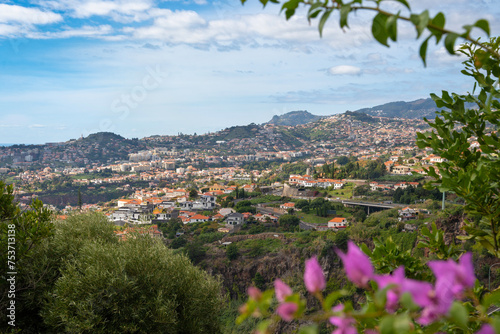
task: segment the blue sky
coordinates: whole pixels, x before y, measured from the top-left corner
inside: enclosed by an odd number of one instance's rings
[[[279,12],[279,6],[271,5],[264,10],[257,0],[249,0],[243,7],[238,0],[169,0],[28,0],[24,1],[3,1],[0,5],[0,143],[40,143],[62,141],[100,131],[112,131],[129,138],[158,134],[201,133],[216,131],[229,126],[266,122],[274,115],[294,110],[307,110],[314,114],[327,115],[399,100],[414,100],[442,90],[465,92],[472,88],[472,82],[460,74],[460,58],[447,55],[442,46],[430,47],[428,68],[420,62],[414,29],[404,24],[399,25],[400,41],[388,48],[374,42],[370,33],[371,14],[359,13],[350,20],[350,29],[339,30],[337,17],[332,16],[325,29],[323,38],[319,37],[316,21],[309,25],[302,10],[288,22]],[[500,8],[494,0],[444,0],[440,1],[421,0],[412,2],[415,10],[431,9],[431,16],[442,10],[447,15],[447,27],[457,29],[480,18],[489,19],[493,35],[500,35],[500,25],[493,19],[500,16]],[[397,5],[390,5],[390,10],[398,10]]]

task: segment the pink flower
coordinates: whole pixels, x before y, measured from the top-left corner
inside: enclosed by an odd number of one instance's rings
[[[454,296],[453,292],[450,288],[450,285],[444,280],[437,280],[434,289],[427,296],[426,302],[424,304],[424,309],[422,310],[421,317],[416,321],[424,326],[430,324],[434,322],[447,315],[454,300]]]
[[[355,322],[354,318],[348,317],[344,314],[338,316],[333,316],[329,318],[330,323],[338,327],[331,334],[355,334],[358,332],[354,326]],[[332,309],[332,311],[337,312],[342,312],[344,308],[344,304],[339,304]]]
[[[399,299],[402,293],[402,287],[404,280],[404,267],[400,267],[394,271],[393,275],[376,275],[372,278],[377,282],[379,289],[383,289],[389,285],[394,285],[394,287],[388,290],[387,293],[386,309],[390,312],[395,312],[399,303]]]
[[[262,295],[261,291],[258,288],[251,286],[249,288],[248,286],[247,292],[250,297],[255,300],[259,300],[260,299]]]
[[[422,307],[430,304],[428,295],[432,289],[432,285],[426,282],[422,282],[410,279],[404,278],[404,267],[402,266],[394,271],[392,275],[376,275],[372,278],[377,282],[379,289],[383,289],[389,285],[395,285],[387,291],[387,296],[386,309],[390,312],[395,312],[398,306],[399,300],[402,294],[406,292],[410,293],[415,303]]]
[[[405,279],[402,286],[402,293],[406,292],[410,293],[414,302],[421,307],[424,307],[430,304],[430,297],[432,293],[432,289],[433,287],[431,283],[425,282],[409,279]]]
[[[298,308],[297,304],[293,303],[283,303],[278,306],[278,307],[276,311],[281,318],[286,321],[290,321],[294,319],[294,314],[297,312]]]
[[[476,334],[495,334],[495,330],[494,329],[491,325],[487,324],[484,324]]]
[[[348,249],[347,253],[344,253],[339,250],[335,250],[343,262],[344,268],[349,279],[351,281],[355,284],[360,287],[368,287],[368,283],[372,278],[374,270],[369,257],[365,254],[351,241],[348,242]]]
[[[458,298],[462,298],[463,292],[466,288],[470,288],[474,286],[475,279],[471,253],[466,253],[460,259],[458,264],[450,259],[446,261],[431,261],[427,264],[431,269],[436,277],[436,281],[434,289],[429,295],[429,299],[422,311],[422,316],[417,321],[423,325],[427,325],[435,321],[444,316],[446,316],[454,300]]]
[[[437,281],[442,281],[442,284],[446,284],[449,285],[448,289],[450,289],[456,298],[461,298],[463,291],[467,288],[473,288],[476,279],[474,273],[474,269],[472,261],[472,253],[465,253],[459,260],[459,264],[450,259],[446,261],[430,261],[428,265],[435,275]]]
[[[276,279],[274,283],[275,287],[275,291],[277,300],[281,303],[283,303],[284,302],[286,297],[292,294],[292,290],[289,286],[279,279]]]
[[[326,287],[326,281],[321,267],[318,262],[315,256],[310,259],[305,261],[305,268],[304,279],[305,285],[307,289],[310,293],[314,293],[318,292],[322,290]]]

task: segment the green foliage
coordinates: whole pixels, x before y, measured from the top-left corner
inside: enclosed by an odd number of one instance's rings
[[[336,170],[335,166],[335,162],[332,162],[332,164],[325,163],[322,167],[321,170],[322,170],[322,174],[324,178],[328,178],[335,179],[335,174]]]
[[[219,140],[223,140],[228,141],[237,138],[237,139],[250,138],[254,137],[257,130],[258,130],[258,126],[257,125],[253,123],[245,126],[235,126],[228,128],[221,132],[219,136],[218,137],[214,137],[214,142]]]
[[[275,252],[283,248],[283,244],[281,240],[276,238],[267,238],[265,239],[249,239],[238,243],[239,248],[242,252],[245,251],[245,255],[251,257],[255,257],[270,253]]]
[[[150,332],[165,333],[202,333],[219,331],[219,325],[216,318],[220,311],[219,283],[202,271],[192,266],[187,258],[181,255],[175,255],[160,243],[150,238],[136,237],[109,248],[108,244],[96,241],[86,243],[81,249],[77,257],[62,270],[62,275],[49,295],[42,311],[45,322],[60,332],[85,333]]]
[[[354,190],[354,195],[357,196],[362,196],[367,195],[370,191],[370,186],[368,185],[363,185],[356,187]]]
[[[500,227],[500,205],[499,196],[500,162],[498,158],[500,153],[500,142],[496,130],[500,124],[500,93],[498,86],[500,75],[500,60],[495,54],[500,48],[500,38],[494,38],[487,42],[482,42],[483,48],[467,45],[461,47],[460,52],[467,56],[463,73],[474,78],[479,89],[478,95],[475,91],[466,95],[450,94],[444,90],[441,96],[432,95],[437,107],[448,109],[440,111],[433,122],[427,121],[433,131],[417,134],[417,145],[421,148],[429,148],[447,161],[437,164],[440,173],[432,166],[427,172],[434,180],[430,186],[437,186],[441,191],[452,192],[466,201],[465,209],[467,213],[483,217],[479,222],[468,222],[465,228],[471,238],[477,240],[495,256],[500,257],[499,231]],[[478,108],[466,109],[465,102],[474,102]],[[479,146],[475,147],[470,145],[471,140],[477,140]],[[493,51],[484,52],[485,47]]]
[[[206,253],[206,249],[201,242],[197,241],[197,242],[188,243],[185,247],[185,251],[187,256],[193,263],[193,264],[197,264],[201,262],[205,257]]]
[[[345,114],[346,115],[351,117],[352,119],[360,121],[360,122],[373,123],[379,122],[379,120],[367,114],[362,112],[350,111],[346,111]]]
[[[220,283],[202,271],[192,266],[184,255],[175,255],[160,242],[140,235],[131,236],[127,241],[119,242],[114,233],[114,227],[104,215],[95,213],[72,215],[63,221],[51,222],[51,215],[36,201],[31,210],[21,214],[13,201],[10,189],[4,189],[2,184],[0,199],[1,224],[15,225],[19,232],[17,242],[21,242],[16,260],[18,274],[16,282],[16,328],[27,333],[61,332],[82,333],[158,332],[173,333],[219,332],[219,324],[216,318],[220,309]],[[2,316],[7,308],[2,299]],[[5,284],[1,284],[3,297],[4,293]],[[2,332],[7,322],[2,322]]]
[[[262,275],[258,272],[257,271],[253,279],[253,282],[256,287],[260,289],[264,289],[265,287],[265,280]]]
[[[416,187],[408,187],[404,189],[400,188],[396,189],[393,194],[392,198],[393,202],[398,203],[409,204],[414,203],[417,201],[428,199],[439,200],[442,198],[442,193],[437,189],[424,189],[420,184]]]
[[[362,222],[367,218],[367,214],[363,208],[358,208],[354,211],[353,216],[358,222]]]
[[[177,249],[183,247],[187,244],[187,241],[185,237],[178,237],[174,239],[170,245],[171,248],[173,249]]]
[[[345,230],[341,230],[335,233],[334,242],[336,246],[336,247],[343,251],[346,251],[347,249],[347,243],[349,239],[349,232]]]
[[[194,189],[190,189],[189,194],[189,198],[194,199],[198,197],[198,192],[197,190],[193,188]]]
[[[259,196],[258,198],[254,198],[250,199],[250,203],[253,205],[270,202],[277,201],[281,200],[282,198],[281,196],[273,195],[265,195],[263,196]]]
[[[248,206],[244,207],[240,207],[235,210],[240,213],[244,213],[249,212],[255,214],[256,212],[256,208],[252,206]]]
[[[158,223],[158,229],[163,232],[163,236],[168,236],[169,240],[175,238],[175,233],[183,227],[182,221],[180,219],[176,218],[170,220],[166,222],[162,222]]]
[[[41,309],[47,295],[51,293],[57,280],[61,277],[64,268],[78,257],[81,249],[89,242],[95,241],[105,244],[115,245],[119,242],[114,233],[114,227],[104,215],[94,213],[69,216],[67,220],[55,222],[53,232],[50,236],[40,240],[32,246],[32,255],[22,261],[23,265],[18,272],[18,279],[16,284],[20,291],[16,296],[16,323],[18,327],[26,331],[42,332],[49,331],[40,317]],[[44,222],[40,219],[39,223]]]
[[[279,219],[279,225],[284,229],[288,231],[293,231],[299,225],[300,221],[300,220],[297,216],[288,214],[284,214],[286,215],[282,215]]]
[[[444,231],[438,230],[436,225],[433,221],[430,231],[425,225],[421,230],[422,237],[419,241],[418,248],[425,248],[430,250],[432,254],[441,259],[446,259],[450,258],[457,259],[463,252],[460,248],[452,243],[446,246],[444,239]]]
[[[236,203],[235,208],[236,211],[240,213],[248,212],[255,213],[256,213],[256,208],[252,206],[252,202],[249,200],[243,200]],[[243,189],[239,192],[243,191]]]
[[[3,320],[0,324],[0,331],[4,331],[7,324],[6,312],[11,300],[15,301],[16,315],[16,329],[35,332],[43,331],[43,326],[38,315],[43,293],[51,283],[53,278],[57,274],[50,264],[57,259],[48,257],[45,253],[47,241],[54,237],[54,227],[51,211],[44,209],[41,201],[35,200],[31,203],[30,210],[22,212],[15,201],[12,186],[6,186],[0,180],[0,269],[2,281],[0,285],[0,315]],[[15,295],[10,294],[10,286],[6,281],[8,272],[16,272]]]
[[[374,241],[375,248],[371,251],[363,244],[361,248],[371,259],[376,270],[382,273],[391,273],[400,266],[404,266],[407,277],[413,278],[421,280],[430,278],[430,270],[424,265],[420,259],[412,255],[412,250],[402,250],[400,246],[390,237],[383,242],[377,238]]]
[[[350,178],[373,179],[377,179],[382,177],[388,173],[385,167],[384,162],[380,159],[374,161],[370,161],[363,167],[357,162],[351,161],[341,168],[336,175],[337,178]]]
[[[25,257],[29,257],[36,245],[53,234],[52,213],[47,209],[43,208],[43,202],[34,199],[30,206],[30,210],[22,212],[14,200],[13,189],[12,185],[7,186],[0,180],[0,244],[3,250],[0,254],[2,272],[6,272],[11,270],[6,270],[7,262],[8,235],[15,239],[15,258],[18,266],[22,263]]]
[[[235,243],[231,243],[231,244],[227,246],[226,251],[226,255],[229,260],[235,260],[239,255],[239,251],[237,246]]]
[[[198,241],[205,244],[208,243],[212,243],[216,241],[221,240],[225,235],[226,237],[226,233],[218,232],[211,232],[207,233],[203,233],[197,236],[196,239]]]
[[[298,209],[303,209],[305,207],[309,206],[309,202],[308,200],[304,200],[302,199],[300,200],[295,203],[295,207]]]
[[[82,201],[81,190],[82,189],[78,188],[78,196],[77,205],[81,211],[82,205]]]
[[[224,304],[221,317],[222,333],[225,334],[253,334],[258,322],[259,321],[253,318],[249,318],[239,324],[235,323],[236,318],[240,315],[239,308],[244,301],[239,299],[237,300],[231,300]]]
[[[337,161],[338,164],[344,166],[342,165],[346,165],[349,161],[349,158],[346,156],[341,156],[339,157],[338,157],[336,161]]]

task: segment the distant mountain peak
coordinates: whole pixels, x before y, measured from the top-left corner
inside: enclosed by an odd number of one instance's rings
[[[371,108],[363,108],[356,111],[373,116],[377,116],[397,118],[417,119],[421,119],[424,117],[432,117],[435,115],[435,111],[440,110],[436,106],[433,100],[429,98],[425,99],[422,98],[417,100],[408,102],[404,101],[397,101],[391,102],[381,105],[375,106]]]
[[[314,115],[305,110],[300,110],[296,111],[291,111],[282,115],[274,115],[272,119],[268,122],[263,124],[268,124],[288,126],[293,126],[305,124],[316,121],[322,118],[321,116]]]
[[[96,132],[98,133],[94,133],[90,134],[86,137],[81,138],[81,140],[88,141],[99,141],[97,142],[112,140],[126,140],[125,138],[120,135],[116,134],[112,132]]]

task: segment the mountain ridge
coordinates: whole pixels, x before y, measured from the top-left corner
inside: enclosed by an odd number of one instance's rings
[[[434,117],[436,111],[441,109],[436,107],[434,102],[431,98],[421,99],[407,102],[405,101],[394,101],[368,108],[357,109],[356,112],[364,113],[372,116],[381,117],[403,118],[412,119],[421,119],[425,117]]]
[[[274,115],[271,120],[262,124],[264,125],[268,124],[286,126],[294,126],[301,125],[316,121],[324,117],[325,116],[320,116],[312,114],[306,110],[298,110],[296,111],[291,111],[281,115]]]

